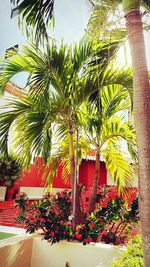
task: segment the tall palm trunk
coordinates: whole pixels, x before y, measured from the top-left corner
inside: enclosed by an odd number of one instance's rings
[[[145,52],[144,40],[142,24],[141,18],[141,14],[139,9],[140,1],[126,1],[124,0],[124,7],[126,7],[125,11],[126,23],[128,32],[128,36],[131,52],[133,72],[134,101],[134,113],[136,130],[138,147],[139,159],[139,177],[140,199],[140,215],[142,235],[144,257],[144,261],[145,267],[150,267],[150,118],[149,120],[150,112],[150,90],[149,86],[147,66]],[[131,7],[128,2],[132,2],[132,9],[128,10]],[[133,2],[136,4],[133,7]]]
[[[75,226],[80,223],[82,222],[82,216],[80,204],[80,198],[79,187],[76,180],[75,173],[75,159],[74,154],[73,137],[73,133],[72,122],[70,119],[69,123],[68,128],[69,126],[69,151],[70,163],[71,169],[70,180],[71,184],[72,198],[73,218],[73,227],[75,230]]]
[[[96,203],[97,191],[98,183],[100,175],[100,155],[98,151],[97,151],[96,155],[95,170],[94,178],[92,188],[90,199],[89,203],[88,212],[89,214],[94,211]]]

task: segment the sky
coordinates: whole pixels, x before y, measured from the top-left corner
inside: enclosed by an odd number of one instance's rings
[[[55,30],[51,34],[51,36],[56,38],[56,41],[60,42],[63,36],[65,42],[70,43],[77,41],[84,35],[84,30],[86,27],[90,13],[90,5],[88,0],[55,0]],[[18,26],[17,16],[10,20],[11,9],[10,0],[0,0],[0,53],[4,53],[7,48],[17,43],[22,44],[26,41],[25,35],[23,36],[21,31]]]
[[[56,40],[58,47],[63,37],[64,42],[69,44],[80,41],[84,34],[90,14],[91,6],[88,0],[55,0],[55,26],[54,30],[50,29],[50,36]],[[20,49],[23,44],[27,43],[27,39],[25,35],[22,34],[22,30],[18,26],[18,20],[17,16],[10,20],[11,8],[10,0],[0,0],[0,59],[4,56],[6,49],[15,45],[19,44]],[[22,87],[25,85],[25,74],[21,75],[19,74],[12,80]],[[24,75],[24,79],[22,78]]]
[[[62,38],[64,39],[64,43],[69,43],[78,42],[84,35],[85,31],[91,11],[91,5],[88,0],[55,0],[55,26],[54,31],[50,30],[51,37],[55,39],[58,44],[60,43]],[[19,28],[18,25],[17,15],[15,18],[11,19],[10,20],[11,8],[10,0],[0,0],[0,59],[5,54],[6,49],[14,45],[19,44],[19,48],[23,44],[27,43],[27,40],[24,33],[24,36]],[[148,63],[148,67],[150,71],[150,51],[149,47],[150,41],[150,33],[145,33],[146,49],[146,54]],[[119,50],[118,57],[118,61],[121,65],[125,64],[123,48]],[[22,75],[15,76],[14,83],[17,80],[18,85],[23,87],[25,83],[25,79],[22,79]],[[130,52],[127,44],[128,63],[131,64]]]

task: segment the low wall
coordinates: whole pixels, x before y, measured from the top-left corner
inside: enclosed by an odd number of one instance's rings
[[[58,243],[51,246],[48,242],[44,240],[42,241],[40,237],[29,237],[31,236],[24,237],[16,236],[0,242],[0,266],[3,267],[65,267],[110,267],[113,259],[119,257],[124,248],[118,246],[108,245],[100,243],[83,246],[77,242],[72,242],[62,241]]]
[[[38,238],[34,238],[33,244],[32,253],[31,267],[68,267],[110,267],[113,259],[119,256],[123,250],[121,247],[111,245],[101,244],[103,243],[92,244],[84,246],[81,244],[72,242],[62,241],[59,243],[52,245],[52,246],[45,241],[42,241]],[[68,263],[68,265],[65,264]]]
[[[25,236],[25,237],[20,236],[16,236],[14,237],[13,237],[3,240],[0,241],[0,266],[3,267],[31,267],[32,249],[33,242],[33,238],[31,236],[30,238]]]

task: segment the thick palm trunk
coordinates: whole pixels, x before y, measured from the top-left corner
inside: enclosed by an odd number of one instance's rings
[[[136,130],[138,147],[139,159],[139,177],[140,199],[140,215],[142,235],[144,257],[144,261],[145,267],[150,267],[150,90],[149,86],[147,66],[145,52],[143,32],[140,9],[138,8],[140,1],[135,1],[138,2],[136,8],[129,11],[126,10],[126,22],[128,33],[128,37],[131,51],[133,72],[134,101],[134,113]]]
[[[73,227],[75,230],[75,226],[80,223],[82,222],[82,216],[80,204],[80,197],[79,188],[76,180],[75,173],[75,159],[74,155],[73,138],[73,133],[72,124],[70,120],[69,125],[69,152],[70,162],[71,170],[70,179],[72,195],[72,200],[73,218]]]
[[[96,203],[97,191],[98,183],[100,175],[100,156],[98,151],[96,154],[95,170],[94,178],[92,188],[90,199],[89,203],[88,212],[89,214],[94,211]]]

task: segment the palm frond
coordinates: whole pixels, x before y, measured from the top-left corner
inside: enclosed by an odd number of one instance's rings
[[[116,0],[112,2],[111,0],[107,0],[101,1],[98,0],[94,1],[93,11],[89,20],[87,30],[87,34],[96,38],[103,38],[109,40],[114,37],[114,38],[119,39],[125,37],[127,33],[125,27],[123,23],[123,15],[121,14],[119,5],[121,2],[120,0]]]
[[[124,191],[125,189],[125,187],[130,187],[134,178],[134,175],[133,170],[130,164],[129,163],[121,153],[121,151],[117,151],[116,147],[115,149],[111,148],[111,154],[109,150],[105,150],[103,154],[105,159],[107,169],[111,175],[111,176],[114,181],[115,185],[117,186],[120,193]]]
[[[132,151],[131,155],[132,156],[132,160],[137,161],[137,146],[135,130],[134,125],[128,122],[123,122],[120,116],[113,116],[112,118],[107,121],[107,120],[102,124],[101,133],[101,138],[100,136],[101,144],[101,149],[102,149],[110,144],[112,144],[116,147],[123,146],[123,143],[125,143],[126,147],[125,151],[132,147]],[[130,153],[131,151],[129,151],[129,155]]]
[[[31,105],[30,101],[27,100],[27,99],[23,101],[19,100],[15,100],[14,98],[10,98],[5,100],[5,104],[1,107],[0,114],[0,149],[4,154],[8,154],[8,141],[11,129],[13,125],[19,116],[23,115],[30,109]]]
[[[105,119],[110,117],[116,113],[116,112],[128,110],[131,106],[131,101],[130,97],[128,93],[128,90],[120,85],[116,84],[112,84],[108,86],[101,89],[101,98],[103,113],[103,115]]]
[[[18,118],[13,128],[15,139],[14,137],[12,144],[14,152],[15,150],[16,157],[20,161],[26,166],[28,166],[28,163],[35,159],[38,156],[42,156],[46,163],[49,156],[50,158],[51,152],[51,141],[52,137],[51,122],[50,117],[45,113],[41,111],[31,110],[22,116],[18,117]]]
[[[25,25],[26,29],[27,36],[29,37],[31,36],[36,42],[37,43],[42,43],[45,38],[47,42],[48,40],[48,33],[47,28],[49,24],[53,17],[54,5],[54,0],[45,0],[47,1],[41,0],[32,0],[28,1],[24,0],[11,0],[12,3],[16,6],[20,17],[19,21],[19,25],[21,26],[21,22]]]
[[[125,26],[124,17],[124,13],[121,5],[122,1],[120,0],[96,0],[94,1],[93,2],[93,10],[90,18],[88,24],[86,34],[88,36],[93,37],[98,39],[101,38],[108,40],[115,38],[115,40],[122,39],[126,39],[127,35],[127,31]],[[143,19],[144,25],[144,29],[149,30],[149,23],[150,5],[149,0],[143,0],[145,1],[140,1],[140,5],[145,9],[144,15],[146,14]]]

